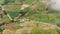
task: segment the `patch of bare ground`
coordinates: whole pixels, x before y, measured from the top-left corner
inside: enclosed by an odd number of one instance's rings
[[[39,27],[45,29],[52,29],[56,28],[56,25],[47,23],[41,22],[38,23],[38,28]],[[29,21],[22,23],[20,25],[25,27],[29,26],[32,27],[37,26],[37,22],[36,24],[34,21],[27,22]]]
[[[27,28],[18,29],[15,34],[31,34],[32,27],[31,29],[31,27],[29,28],[25,27]]]
[[[16,30],[16,25],[17,27],[18,23],[8,23],[10,24],[6,24],[0,27],[3,29],[15,30]]]
[[[20,26],[24,26],[25,27],[21,29],[17,29],[15,34],[31,34],[31,31],[33,27],[37,25],[38,24],[33,21],[29,21],[31,22],[25,22],[20,24]],[[41,22],[39,22],[38,25],[38,27],[44,29],[44,30],[55,29],[56,27],[57,26],[52,24]],[[29,26],[31,27],[26,27]],[[28,24],[28,25],[27,26],[27,24]]]
[[[4,34],[14,34],[14,31],[12,30],[6,29],[1,33]]]
[[[30,26],[30,27],[35,26],[35,25],[34,21],[25,21],[27,22],[20,23],[20,27],[21,26],[25,27]]]
[[[4,29],[3,32],[2,32],[3,34],[8,34],[9,32],[10,34],[14,34],[14,32],[15,32],[15,34],[31,34],[31,31],[33,28],[34,27],[37,26],[38,23],[38,27],[44,29],[44,30],[54,29],[57,28],[56,25],[50,24],[49,23],[45,23],[45,22],[39,22],[37,23],[35,21],[32,21],[32,20],[31,21],[25,21],[23,23],[20,23],[20,24],[17,23],[9,23],[9,24],[5,24],[5,25],[1,26],[2,29]],[[23,28],[20,28],[20,29],[16,29],[16,27],[17,25],[23,26]],[[16,31],[16,32],[15,31]]]
[[[0,27],[2,30],[3,28],[3,30],[2,34],[14,34],[16,29],[16,26],[19,24],[17,23],[10,23],[6,24]]]
[[[40,24],[39,22],[39,27],[45,30],[54,29],[56,28],[56,25],[51,24],[42,22]]]

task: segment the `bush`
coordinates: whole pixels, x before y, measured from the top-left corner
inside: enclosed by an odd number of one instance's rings
[[[22,28],[24,27],[19,25],[15,28],[18,29]]]
[[[2,30],[3,31],[0,27],[0,34],[2,34]]]

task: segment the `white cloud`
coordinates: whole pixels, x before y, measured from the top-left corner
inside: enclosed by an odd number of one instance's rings
[[[55,9],[56,10],[60,10],[60,0],[52,0],[51,8]]]

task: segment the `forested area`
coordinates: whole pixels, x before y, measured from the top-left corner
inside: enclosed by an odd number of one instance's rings
[[[60,34],[60,10],[56,10],[59,8],[55,8],[55,11],[53,8],[55,7],[52,7],[53,4],[56,4],[50,0],[0,0],[0,34],[10,34],[8,33],[13,34]]]

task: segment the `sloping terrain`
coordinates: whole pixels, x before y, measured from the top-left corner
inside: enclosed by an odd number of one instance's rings
[[[7,14],[10,15],[11,18],[12,18],[12,20],[9,20],[8,16],[3,13],[2,17],[3,16],[0,20],[0,22],[3,22],[0,25],[2,25],[0,26],[0,30],[3,30],[1,31],[2,34],[58,34],[58,29],[60,31],[60,28],[58,26],[60,25],[60,14],[59,13],[56,13],[54,11],[52,11],[49,9],[48,11],[46,7],[46,1],[45,0],[6,0],[5,2],[4,0],[0,0],[0,4],[1,6],[4,10],[2,10],[2,12],[5,11]],[[24,18],[29,18],[24,20]],[[24,13],[24,12],[27,12],[27,13]],[[21,15],[24,15],[21,17]],[[20,13],[21,11],[22,13]],[[16,20],[15,22],[14,20]],[[49,11],[50,10],[50,12]],[[57,26],[57,25],[59,25]],[[1,12],[0,13],[1,13]],[[59,34],[60,34],[60,33]]]

